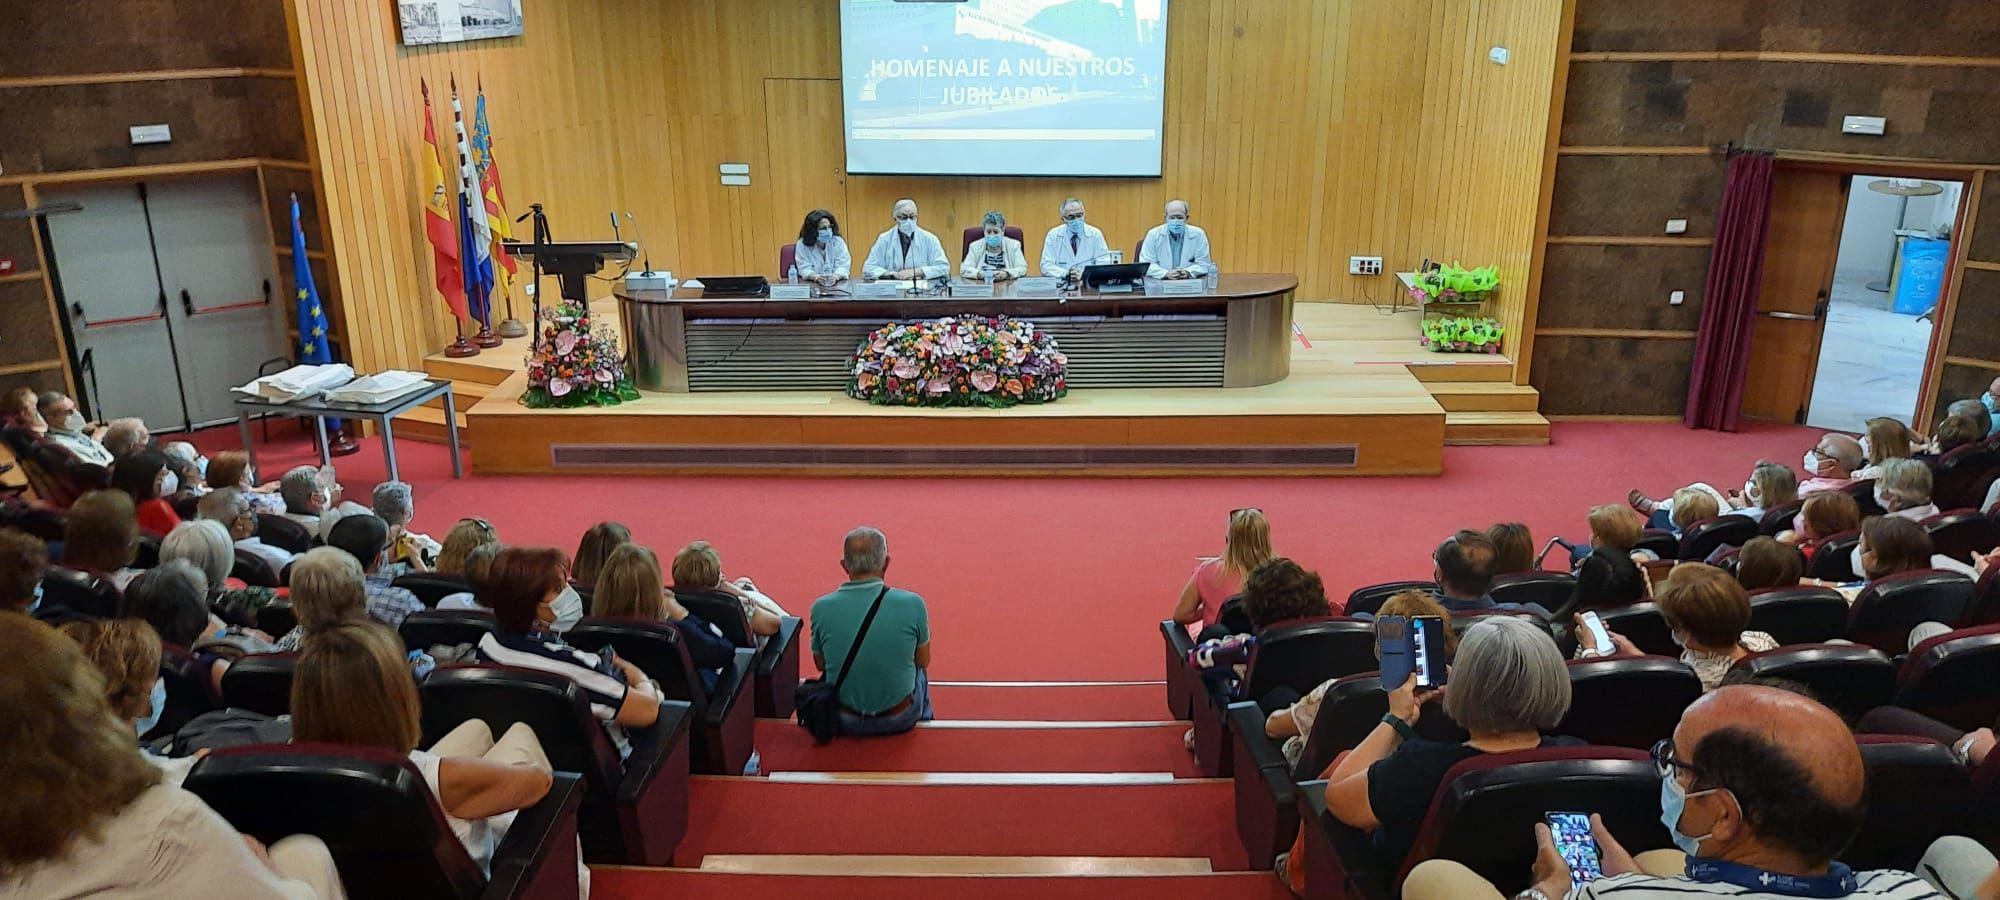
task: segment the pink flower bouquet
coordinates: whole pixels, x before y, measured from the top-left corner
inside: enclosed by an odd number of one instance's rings
[[[529,387],[520,400],[529,408],[608,406],[640,398],[629,378],[617,343],[608,328],[600,326],[594,331],[587,307],[567,301],[543,310],[537,344],[528,357]]]
[[[1029,322],[1008,317],[963,315],[932,320],[886,324],[859,343],[851,361],[848,395],[878,405],[951,407],[960,406],[1008,407],[1021,403],[1049,403],[1066,395],[1066,360],[1053,338]]]

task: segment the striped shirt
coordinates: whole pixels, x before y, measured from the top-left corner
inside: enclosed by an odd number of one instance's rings
[[[1756,890],[1724,882],[1698,882],[1683,875],[1669,878],[1633,873],[1594,881],[1573,893],[1572,897],[1584,900],[1591,898],[1615,898],[1619,900],[1685,900],[1700,896],[1732,897],[1747,900],[1791,900],[1796,894]],[[1942,900],[1944,896],[1921,878],[1911,873],[1893,870],[1874,870],[1855,873],[1856,890],[1845,896],[1860,898],[1889,898],[1893,900],[1925,900],[1930,897]]]
[[[478,658],[487,662],[551,673],[569,678],[585,692],[595,716],[607,722],[614,719],[625,698],[628,688],[619,669],[614,666],[610,656],[587,652],[570,646],[554,635],[542,634],[529,635],[513,634],[501,635],[489,633],[482,637],[476,649]]]

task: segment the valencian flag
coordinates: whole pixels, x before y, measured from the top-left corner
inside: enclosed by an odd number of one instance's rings
[[[423,139],[428,151],[424,159],[424,183],[427,190],[423,214],[426,236],[434,251],[435,283],[455,318],[462,321],[467,317],[466,300],[458,246],[459,238],[452,219],[452,208],[456,196],[446,181],[434,127],[434,118],[427,83],[421,82],[424,101]]]
[[[493,153],[491,133],[482,83],[477,89],[471,147],[471,157],[478,171],[484,211],[493,240],[490,256],[497,265],[495,296],[506,297],[511,279],[517,268],[517,261],[506,253],[499,243],[512,238],[510,222],[506,208],[499,169]]]
[[[475,213],[472,205],[480,195],[478,174],[470,158],[470,144],[454,77],[451,83],[451,101],[457,138],[459,171],[460,259],[464,272],[465,292],[472,317],[484,326],[490,326],[489,300],[494,282],[494,272],[491,256],[492,234],[485,215]]]
[[[292,194],[290,200],[292,232],[292,257],[294,265],[294,283],[296,287],[297,321],[299,333],[299,361],[303,364],[325,364],[333,361],[328,340],[328,324],[310,269],[297,194]]]

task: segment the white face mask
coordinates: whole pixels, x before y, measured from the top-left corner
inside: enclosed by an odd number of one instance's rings
[[[163,474],[160,484],[160,495],[167,496],[176,493],[179,488],[179,480],[177,474],[171,470],[167,470]]]
[[[1871,444],[1869,437],[1865,435],[1859,439],[1863,459],[1872,457]]]
[[[1743,494],[1746,499],[1750,501],[1753,505],[1761,503],[1761,493],[1753,481],[1746,481],[1743,488]]]
[[[1817,475],[1822,459],[1816,450],[1808,450],[1803,458],[1804,470],[1809,477]]]
[[[62,430],[70,432],[81,432],[86,424],[84,419],[79,412],[72,411],[66,415],[61,424]]]
[[[1850,552],[1850,565],[1853,572],[1858,578],[1865,579],[1869,577],[1863,562],[1862,553],[1858,545]]]
[[[584,615],[583,605],[580,597],[573,589],[565,588],[550,605],[555,619],[548,626],[550,630],[559,633],[565,633],[576,625]]]

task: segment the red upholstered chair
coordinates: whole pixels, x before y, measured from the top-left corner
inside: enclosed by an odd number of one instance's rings
[[[392,581],[392,586],[408,590],[428,608],[435,608],[444,597],[457,593],[473,591],[470,583],[461,577],[431,572],[403,574]]]
[[[1599,615],[1607,629],[1627,637],[1643,652],[1651,655],[1676,657],[1681,649],[1672,641],[1671,631],[1656,603],[1648,601],[1611,609],[1600,610]]]
[[[757,651],[753,692],[757,717],[767,718],[790,718],[793,711],[793,693],[799,680],[803,620],[793,616],[781,617],[779,633],[768,637],[760,647],[751,632],[739,599],[720,590],[691,588],[675,585],[672,590],[682,605],[721,631],[735,646],[753,648]]]
[[[1988,625],[1960,630],[1933,637],[1912,648],[1899,673],[1894,705],[1921,713],[1964,730],[1991,726],[2000,716],[2000,648],[2000,625]]]
[[[1838,859],[1856,871],[1886,868],[1914,871],[1925,850],[1937,838],[1950,832],[1970,806],[1968,773],[1957,763],[1949,748],[1931,739],[1898,735],[1856,735],[1867,774],[1868,802],[1862,828]]]
[[[1996,541],[1993,519],[1975,509],[1958,507],[1926,519],[1922,523],[1932,542],[1934,552],[1961,561],[1969,560],[1974,554],[1983,554],[1995,549]]]
[[[1677,548],[1677,559],[1701,561],[1706,559],[1719,548],[1725,546],[1739,546],[1759,535],[1758,522],[1747,517],[1733,514],[1720,516],[1693,524],[1686,529]]]
[[[1809,689],[1821,702],[1853,721],[1869,710],[1890,703],[1896,688],[1895,664],[1881,650],[1850,644],[1808,644],[1782,647],[1746,657],[1735,664],[1734,669],[1752,676],[1778,678],[1798,683]]]
[[[1568,602],[1575,588],[1576,578],[1567,572],[1527,572],[1496,577],[1488,594],[1498,603],[1537,604],[1552,612],[1559,610]]]
[[[257,519],[257,535],[263,542],[295,554],[308,552],[314,544],[314,535],[303,524],[280,515],[268,514],[258,514]]]
[[[1869,479],[1852,483],[1843,491],[1856,500],[1862,519],[1887,513],[1876,501],[1874,495],[1875,479]]]
[[[211,679],[209,667],[204,665],[184,646],[162,643],[161,678],[165,685],[166,698],[161,716],[151,731],[139,736],[142,741],[173,734],[194,717],[221,707],[220,699]]]
[[[1850,612],[1847,639],[1897,654],[1906,651],[1908,633],[1914,626],[1926,622],[1938,622],[1954,628],[1965,623],[1972,605],[1975,583],[1960,573],[1936,570],[1922,570],[1897,574],[1874,580],[1857,598]]]
[[[497,623],[492,613],[486,610],[428,609],[409,614],[397,629],[408,650],[427,650],[436,645],[478,644],[484,635],[497,632]]]
[[[1859,580],[1862,576],[1852,568],[1852,552],[1858,545],[1861,533],[1856,529],[1827,537],[1820,542],[1812,555],[1807,568],[1807,576],[1818,580],[1843,583]]]
[[[85,618],[110,618],[116,616],[122,593],[108,578],[93,572],[53,564],[45,572],[41,580],[43,592],[43,608],[37,611],[38,617],[51,618],[43,613],[65,610],[67,615]]]
[[[2000,473],[2000,450],[1988,443],[1982,442],[1955,449],[1933,464],[1934,477],[1933,500],[1941,509],[1976,508],[1983,503],[1987,492]]]
[[[951,261],[956,272],[958,262],[962,260],[974,242],[981,240],[984,235],[984,224],[966,227],[963,232],[963,240],[959,256]],[[1025,244],[1024,232],[1020,227],[1011,224],[1003,226],[1004,237],[1012,238],[1023,245],[1024,257],[1031,251]],[[1038,248],[1034,253],[1039,254]]]
[[[1804,504],[1804,499],[1796,499],[1791,502],[1768,510],[1760,520],[1759,530],[1762,535],[1775,537],[1780,533],[1791,528],[1795,517],[1800,513]]]
[[[1989,624],[2000,624],[2000,567],[1992,567],[1976,583],[1971,607],[1968,611],[1966,623],[1969,626]]]
[[[1847,601],[1837,590],[1819,587],[1791,587],[1760,590],[1751,594],[1751,630],[1768,633],[1781,645],[1820,643],[1841,638],[1846,630],[1849,608]]]
[[[1668,530],[1648,528],[1643,530],[1641,536],[1634,549],[1650,551],[1663,560],[1674,560],[1679,558],[1680,543]]]
[[[1191,718],[1195,699],[1201,694],[1200,675],[1187,662],[1195,644],[1186,627],[1169,618],[1161,621],[1159,626],[1163,641],[1164,653],[1164,683],[1169,716],[1173,719],[1182,720]]]
[[[275,638],[280,638],[291,631],[297,624],[296,614],[288,597],[274,600],[257,610],[256,617],[256,627]]]
[[[1360,587],[1350,593],[1343,608],[1346,615],[1375,614],[1386,601],[1395,594],[1407,591],[1433,592],[1439,590],[1439,585],[1433,581],[1410,580],[1382,583]]]
[[[275,588],[279,586],[279,573],[273,569],[270,560],[252,551],[239,547],[234,550],[234,559],[231,576],[244,582],[247,586],[258,587]]]
[[[1662,656],[1575,659],[1567,662],[1573,701],[1566,716],[1550,733],[1574,737],[1595,745],[1648,749],[1658,740],[1671,736],[1685,708],[1702,695],[1702,684],[1693,671],[1677,658]]]
[[[779,278],[784,278],[789,273],[796,262],[796,242],[787,242],[782,244],[779,250],[779,263],[777,271]]]

